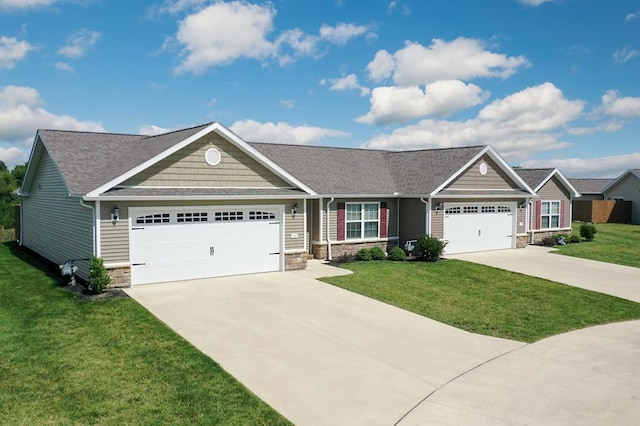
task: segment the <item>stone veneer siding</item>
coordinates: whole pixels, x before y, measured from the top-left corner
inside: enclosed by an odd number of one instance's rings
[[[389,240],[387,241],[361,242],[346,243],[342,242],[338,243],[332,243],[331,248],[333,259],[343,256],[355,255],[358,250],[363,249],[369,249],[376,246],[381,248],[388,253],[391,248],[397,246],[397,240]],[[322,244],[314,243],[312,246],[312,250],[313,258],[318,259],[327,259],[328,255],[327,244]]]
[[[529,243],[530,239],[530,235],[529,234],[525,234],[523,235],[517,235],[516,240],[516,248],[525,248]]]
[[[570,229],[563,229],[563,230],[541,231],[535,231],[534,234],[534,243],[540,243],[543,238],[547,237],[551,237],[557,235],[561,235],[568,236],[572,234],[572,230]]]
[[[307,265],[308,253],[306,251],[298,253],[289,253],[285,254],[285,271],[302,270],[306,269]]]
[[[131,269],[128,265],[127,267],[107,268],[107,273],[111,278],[111,282],[108,287],[111,288],[124,288],[131,287]]]

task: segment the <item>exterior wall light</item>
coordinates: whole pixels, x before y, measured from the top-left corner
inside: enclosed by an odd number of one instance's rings
[[[111,213],[111,220],[115,222],[119,221],[119,214],[120,212],[118,206],[114,207]]]
[[[298,205],[297,203],[293,205],[291,209],[291,214],[294,220],[298,212]]]

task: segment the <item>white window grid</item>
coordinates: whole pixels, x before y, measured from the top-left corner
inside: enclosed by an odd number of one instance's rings
[[[379,238],[380,226],[380,202],[363,202],[361,203],[345,203],[345,239],[358,239]]]

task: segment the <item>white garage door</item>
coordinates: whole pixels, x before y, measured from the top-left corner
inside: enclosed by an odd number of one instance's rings
[[[444,239],[449,241],[444,252],[450,254],[467,252],[514,248],[514,232],[515,220],[514,215],[516,207],[516,203],[489,203],[474,202],[470,203],[444,203],[445,212],[444,219]]]
[[[180,208],[130,208],[131,225],[130,240],[131,281],[132,285],[274,271],[281,271],[282,245],[282,206],[261,206],[191,207]]]

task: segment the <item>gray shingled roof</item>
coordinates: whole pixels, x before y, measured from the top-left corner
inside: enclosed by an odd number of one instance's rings
[[[577,178],[568,178],[569,181],[579,193],[584,194],[601,194],[604,188],[611,183],[614,179],[609,179]]]
[[[525,182],[529,187],[535,190],[554,170],[553,168],[514,168],[514,170]]]
[[[39,130],[38,134],[47,150],[56,163],[68,186],[71,194],[83,195],[118,177],[206,127],[211,123],[204,125],[156,136],[150,136],[119,134],[66,131],[54,130]]]
[[[294,189],[272,188],[179,188],[120,188],[108,191],[100,195],[114,197],[159,197],[182,196],[234,196],[238,195],[243,196],[294,196],[298,197],[307,194],[299,190]]]
[[[251,145],[318,193],[323,194],[392,194],[396,192],[404,194],[428,194],[436,189],[484,148],[480,146],[470,147],[399,152],[345,148],[258,143],[251,143]]]

